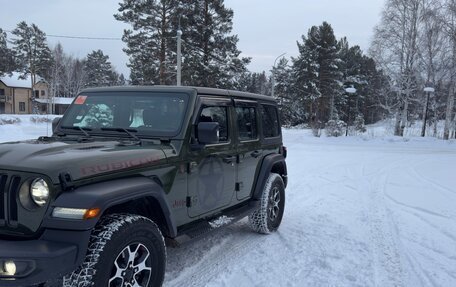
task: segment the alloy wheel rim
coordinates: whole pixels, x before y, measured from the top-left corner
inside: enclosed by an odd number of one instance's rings
[[[274,187],[270,193],[268,211],[269,219],[274,222],[278,218],[280,210],[280,206],[279,206],[281,199],[280,194],[280,190],[276,187]]]
[[[111,276],[108,282],[108,287],[148,287],[152,271],[150,252],[145,245],[139,243],[135,243],[127,246],[119,253],[114,262],[111,273]]]

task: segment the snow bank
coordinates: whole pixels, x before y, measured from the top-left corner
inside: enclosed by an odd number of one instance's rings
[[[0,142],[12,141],[21,140],[31,139],[35,139],[41,136],[52,135],[52,120],[58,115],[0,115]]]

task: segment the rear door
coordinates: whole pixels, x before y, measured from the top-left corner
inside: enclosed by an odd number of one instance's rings
[[[235,100],[235,115],[237,144],[238,166],[236,176],[236,197],[238,201],[242,201],[250,196],[254,184],[255,174],[261,160],[263,152],[260,141],[259,134],[259,122],[258,105],[256,101],[240,100]]]
[[[189,157],[188,198],[188,213],[190,217],[194,217],[207,214],[211,212],[228,206],[232,203],[235,189],[236,161],[236,150],[234,141],[232,124],[233,120],[232,109],[233,105],[231,99],[213,98],[201,98],[200,107],[194,124],[195,129],[199,122],[218,122],[220,127],[220,140],[219,144],[207,145],[201,150],[189,150]],[[196,133],[193,138],[198,141]]]

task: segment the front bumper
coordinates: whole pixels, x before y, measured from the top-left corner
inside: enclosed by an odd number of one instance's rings
[[[86,252],[87,245],[90,232],[58,231],[53,231],[45,232],[39,240],[22,241],[0,240],[0,265],[6,261],[15,263],[17,268],[14,276],[6,274],[6,272],[0,273],[0,286],[30,286],[61,277],[73,271],[81,264]],[[0,266],[0,271],[4,267]],[[71,240],[64,240],[67,238]]]

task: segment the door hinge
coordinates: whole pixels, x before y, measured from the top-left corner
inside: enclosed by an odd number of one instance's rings
[[[192,206],[192,201],[190,196],[187,196],[186,199],[186,207],[188,207],[188,208]]]
[[[243,187],[243,183],[241,182],[236,182],[235,185],[235,191],[240,191]]]
[[[63,190],[69,190],[73,188],[74,186],[74,184],[71,175],[67,172],[63,172],[59,174],[59,178],[60,182],[61,185]]]

